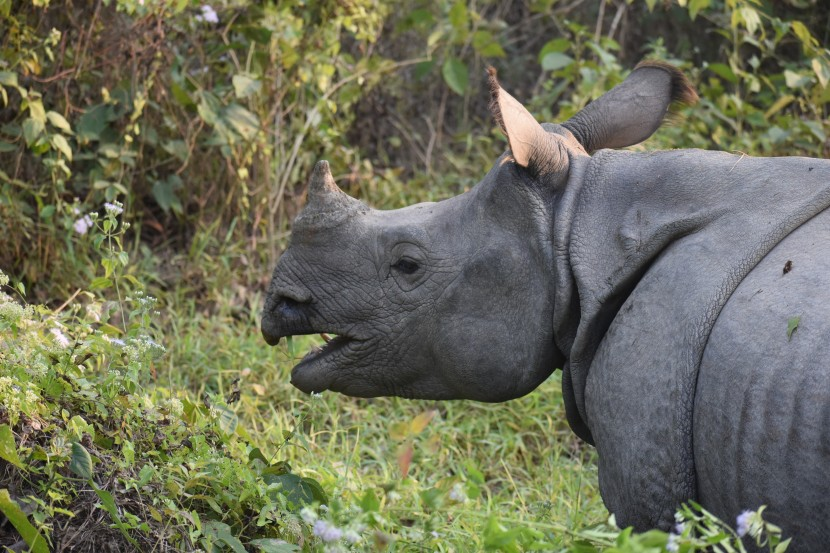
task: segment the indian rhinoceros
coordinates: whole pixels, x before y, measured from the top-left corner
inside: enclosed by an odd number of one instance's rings
[[[674,102],[693,102],[697,96],[682,73],[661,62],[640,64],[627,79],[562,124],[541,124],[490,75],[492,108],[510,146],[476,187],[454,198],[388,211],[374,210],[338,189],[324,160],[317,163],[310,180],[307,205],[294,222],[292,237],[274,272],[262,318],[262,334],[271,346],[285,336],[326,332],[337,337],[303,359],[292,371],[292,383],[305,392],[338,391],[355,397],[393,396],[499,402],[527,394],[560,367],[567,419],[578,436],[597,447],[601,496],[621,526],[669,528],[678,505],[693,500],[728,521],[744,509],[768,505],[768,517],[795,538],[792,551],[819,551],[830,542],[830,209],[830,162],[800,157],[768,158],[701,150],[638,152],[613,150],[643,141],[657,129]]]

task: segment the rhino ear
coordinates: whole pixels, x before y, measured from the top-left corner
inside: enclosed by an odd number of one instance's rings
[[[496,121],[508,139],[513,158],[520,165],[529,169],[534,175],[565,171],[568,166],[568,157],[562,145],[555,135],[547,132],[543,128],[520,102],[500,87],[494,67],[488,67],[491,100],[490,109]]]
[[[617,148],[629,146],[644,141],[658,129],[672,106],[695,103],[699,97],[683,73],[667,63],[656,61],[641,62],[623,82],[592,102],[562,125],[569,130],[589,153],[601,148]]]

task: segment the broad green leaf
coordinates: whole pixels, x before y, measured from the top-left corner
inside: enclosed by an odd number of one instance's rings
[[[552,52],[545,55],[541,63],[543,70],[548,71],[554,71],[566,67],[575,61],[574,59],[566,54],[558,52]]]
[[[787,334],[788,340],[791,340],[793,334],[797,329],[800,323],[800,316],[789,317],[787,324]]]
[[[469,18],[466,0],[457,0],[449,12],[449,20],[453,28],[457,31],[467,30]]]
[[[72,472],[81,477],[87,479],[91,479],[93,475],[93,466],[91,456],[84,446],[78,442],[72,442],[72,452],[70,460],[69,468]]]
[[[238,417],[234,411],[224,406],[216,406],[216,410],[219,412],[218,423],[223,432],[229,435],[234,433],[238,424]]]
[[[13,433],[10,427],[4,424],[5,425],[0,425],[0,457],[20,469],[25,470],[25,467],[19,458]]]
[[[104,277],[98,277],[91,282],[89,287],[90,291],[93,291],[101,289],[105,289],[110,288],[113,284],[111,279]]]
[[[801,42],[806,51],[814,48],[816,42],[810,31],[801,21],[796,20],[791,22],[791,29],[796,36]]]
[[[54,111],[49,111],[45,114],[50,124],[68,134],[72,134],[71,126],[65,118],[60,114]]]
[[[823,58],[816,57],[812,60],[811,65],[823,89],[826,88],[830,79],[830,64]]]
[[[279,485],[279,490],[289,503],[298,509],[303,506],[312,503],[315,498],[315,490],[313,486],[295,474],[288,473],[279,475],[269,474],[263,474],[263,481],[270,485],[275,484]]]
[[[247,140],[252,140],[256,135],[259,129],[260,125],[259,119],[255,115],[245,108],[238,104],[232,103],[225,108],[223,115],[223,119],[240,135]]]
[[[474,33],[472,41],[474,49],[481,55],[487,57],[505,57],[506,54],[502,47],[489,31],[480,30]]]
[[[27,101],[29,112],[31,117],[39,122],[44,126],[47,120],[45,111],[41,100],[37,98],[34,98]]]
[[[52,134],[50,137],[50,141],[53,147],[59,151],[71,162],[73,157],[73,153],[71,148],[68,142],[64,136],[59,134]]]
[[[31,553],[49,553],[49,548],[45,539],[29,521],[26,515],[11,497],[7,488],[0,490],[0,511],[12,524],[27,544]]]
[[[153,184],[152,191],[154,199],[165,212],[169,212],[172,209],[175,213],[180,214],[183,212],[183,206],[176,192],[183,187],[183,183],[178,175],[172,174],[164,180],[157,181]]]
[[[708,69],[727,81],[731,83],[737,83],[737,77],[729,66],[722,63],[712,63],[707,66],[707,70]]]
[[[361,509],[365,512],[377,512],[380,508],[380,501],[377,496],[374,490],[368,488],[364,493],[360,501],[360,505]]]
[[[300,546],[284,542],[284,541],[271,538],[265,538],[252,540],[248,543],[265,553],[291,553],[300,551]]]
[[[0,71],[0,85],[14,87],[18,87],[18,77],[16,73],[7,71]]]
[[[449,57],[445,61],[442,67],[442,74],[445,81],[450,88],[459,95],[464,95],[468,85],[468,70],[466,65],[459,58]]]
[[[10,152],[12,151],[16,151],[18,147],[16,144],[0,141],[0,153]]]
[[[693,21],[700,12],[704,10],[710,6],[712,0],[690,0],[688,7],[690,17]]]
[[[40,121],[29,116],[23,123],[22,126],[24,138],[28,146],[32,146],[38,139],[44,131],[44,124]]]
[[[562,38],[557,38],[548,42],[543,46],[538,55],[538,62],[541,64],[547,54],[555,52],[565,52],[571,47],[571,43],[568,39]]]
[[[231,548],[235,553],[247,553],[245,548],[238,538],[233,535],[230,526],[224,523],[217,521],[210,520],[203,523],[203,533],[223,542]]]
[[[104,104],[99,104],[88,109],[77,121],[76,129],[79,139],[85,142],[96,140],[100,140],[102,132],[107,128],[109,121],[113,120],[114,116],[112,106]]]
[[[45,205],[39,212],[39,217],[44,220],[50,219],[56,210],[55,205]]]
[[[257,93],[261,90],[262,85],[261,81],[244,74],[238,74],[233,76],[232,81],[234,88],[236,97],[240,99],[246,98]]]

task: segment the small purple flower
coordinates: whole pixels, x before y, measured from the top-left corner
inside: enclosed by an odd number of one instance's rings
[[[85,215],[74,222],[73,227],[76,233],[80,235],[85,235],[88,231],[93,225],[93,221],[90,215]]]
[[[670,533],[669,537],[665,547],[666,551],[672,553],[676,553],[679,549],[679,544],[678,540],[679,536],[673,533]]]
[[[674,533],[678,535],[682,535],[684,531],[685,527],[685,525],[681,522],[677,522],[674,527]]]
[[[120,215],[123,211],[123,206],[120,202],[110,203],[108,202],[104,204],[105,210],[108,214],[115,216]]]
[[[202,21],[215,24],[219,22],[219,19],[217,14],[213,8],[209,5],[205,4],[200,7],[202,13],[194,17],[198,21]]]
[[[342,530],[322,519],[318,519],[314,524],[313,529],[313,534],[321,538],[325,542],[332,542],[340,540],[343,535]]]
[[[748,532],[750,527],[751,519],[752,515],[754,515],[754,512],[749,510],[745,510],[739,514],[736,520],[736,531],[739,537],[745,536]]]

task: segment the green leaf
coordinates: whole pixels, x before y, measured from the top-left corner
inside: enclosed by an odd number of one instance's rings
[[[18,87],[18,77],[16,73],[7,71],[0,71],[0,85],[14,87]]]
[[[246,98],[259,92],[262,86],[261,81],[244,74],[238,74],[233,76],[232,81],[234,88],[236,97],[240,99]]]
[[[172,174],[165,179],[157,181],[153,184],[152,193],[155,200],[162,209],[167,213],[172,209],[176,214],[183,214],[183,207],[179,198],[176,192],[183,187],[183,183],[181,179],[178,175]]]
[[[691,19],[694,20],[700,12],[704,10],[710,6],[712,0],[690,0],[688,7],[689,14]]]
[[[574,59],[566,54],[558,52],[552,52],[545,55],[541,63],[543,70],[548,71],[554,71],[566,67],[575,61]]]
[[[4,424],[5,425],[0,425],[0,457],[20,469],[25,470],[25,467],[19,458],[17,451],[13,433],[10,427]]]
[[[81,477],[87,479],[91,479],[93,475],[93,466],[91,456],[84,446],[78,442],[73,442],[69,468],[72,472]]]
[[[271,538],[265,538],[252,540],[248,543],[257,548],[265,553],[292,553],[300,550],[299,545],[290,544],[283,541]]]
[[[71,128],[67,120],[60,114],[54,111],[49,111],[45,114],[50,124],[68,134],[72,134]]]
[[[568,39],[562,38],[557,38],[548,42],[543,46],[538,55],[538,60],[540,64],[546,55],[553,52],[565,52],[571,47],[571,43]]]
[[[315,497],[316,493],[314,488],[309,482],[295,474],[290,473],[284,474],[263,474],[263,481],[267,484],[278,484],[280,493],[285,496],[286,500],[298,509],[304,505],[309,504],[316,499],[319,501],[319,497]]]
[[[113,496],[107,491],[99,488],[93,483],[91,483],[92,487],[99,498],[104,509],[108,512],[116,527],[120,530],[122,534],[135,548],[139,548],[139,544],[128,534],[126,526],[119,516],[118,510]]]
[[[31,147],[37,140],[44,131],[44,124],[40,121],[30,117],[22,123],[24,138],[28,146]]]
[[[54,205],[48,205],[42,208],[39,213],[39,217],[44,220],[50,219],[54,213],[56,209]]]
[[[59,134],[54,134],[50,136],[50,142],[54,148],[58,150],[66,157],[68,161],[72,161],[73,152],[68,142],[64,136]]]
[[[14,151],[16,151],[18,147],[16,144],[0,141],[0,153],[4,153]]]
[[[797,329],[800,323],[800,316],[789,317],[787,324],[787,334],[788,340],[791,340],[793,334]]]
[[[45,125],[47,119],[45,111],[41,99],[31,99],[27,101],[28,107],[31,118],[35,119],[43,125]]]
[[[245,108],[238,104],[232,103],[225,108],[223,115],[223,119],[240,135],[247,140],[252,140],[256,135],[259,129],[260,125],[259,119],[255,115]]]
[[[830,65],[826,59],[817,57],[812,60],[811,65],[820,83],[822,88],[826,88],[830,79]]]
[[[449,20],[453,28],[458,31],[466,30],[469,22],[469,18],[466,0],[457,0],[456,2],[450,10],[449,15]]]
[[[506,54],[502,47],[489,31],[478,30],[474,33],[472,41],[474,49],[481,55],[487,57],[505,57]]]
[[[100,104],[88,109],[78,120],[76,130],[79,138],[83,141],[100,140],[101,134],[107,127],[109,122],[113,116],[112,107],[104,104]]]
[[[27,544],[32,553],[49,553],[49,548],[45,539],[29,521],[26,515],[11,497],[7,488],[0,490],[0,511],[12,524]]]
[[[222,541],[232,549],[235,553],[247,553],[243,545],[237,537],[233,536],[230,526],[222,522],[209,520],[203,523],[203,533],[215,539]]]
[[[360,501],[360,505],[361,509],[365,512],[375,512],[379,511],[380,507],[380,502],[374,490],[370,489],[367,489],[362,497]]]
[[[230,435],[234,433],[238,424],[238,417],[234,411],[229,408],[219,405],[215,407],[219,414],[218,421],[219,426],[225,434]]]
[[[729,66],[722,63],[713,63],[708,65],[707,69],[708,69],[727,81],[731,83],[737,83],[737,77]]]
[[[445,61],[442,67],[442,74],[445,81],[450,88],[456,93],[463,96],[468,86],[468,70],[466,65],[460,59],[452,57],[448,57]]]

